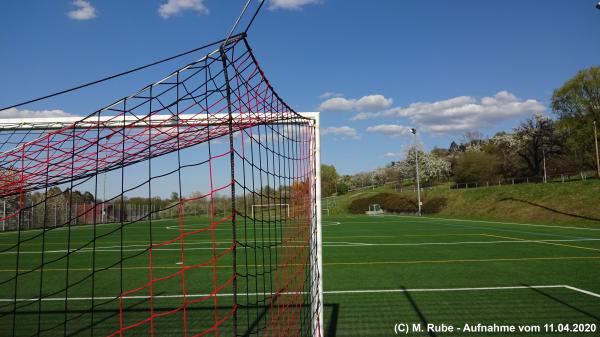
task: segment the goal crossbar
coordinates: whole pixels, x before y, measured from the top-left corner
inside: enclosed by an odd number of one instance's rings
[[[137,118],[133,116],[101,116],[85,117],[81,116],[63,117],[41,118],[4,118],[0,119],[0,132],[4,131],[27,130],[36,131],[48,131],[66,129],[92,129],[100,127],[109,129],[114,128],[123,128],[124,126],[128,128],[147,129],[159,127],[206,126],[229,125],[230,121],[229,114],[218,113],[209,115],[203,114],[182,114],[177,116],[162,114],[158,114],[142,118]],[[232,113],[232,123],[242,125],[256,125],[256,117],[248,114]],[[304,118],[314,120],[319,112],[299,112],[298,115]],[[277,124],[295,124],[288,119],[269,120],[268,123]],[[260,115],[269,115],[269,112],[261,112]]]
[[[12,298],[0,316],[0,324],[10,336],[67,335],[74,331],[88,335],[121,336],[125,334],[180,335],[258,335],[271,331],[275,335],[323,336],[323,316],[319,114],[296,112],[276,93],[258,63],[245,35],[238,35],[214,51],[152,83],[85,116],[0,119],[0,199],[6,203],[1,226],[16,235],[6,235],[2,265],[15,273],[0,273],[0,298]],[[253,233],[261,233],[260,238],[247,230],[246,207],[266,190],[273,192],[266,201],[288,211],[286,222],[253,221]],[[64,297],[59,316],[40,301],[23,303],[16,300],[24,298],[51,298],[57,294]],[[208,239],[215,248],[202,254],[186,254],[186,242]],[[66,300],[74,295],[100,299],[100,294],[111,299],[79,307]],[[182,299],[161,303],[162,312],[154,311],[153,298],[166,291]],[[126,266],[133,260],[151,271],[149,275],[129,272]],[[165,213],[180,231],[168,230],[155,218]],[[95,243],[111,240],[119,254],[103,252]],[[257,270],[251,257],[270,255],[267,267]],[[144,248],[144,254],[131,255],[126,248],[133,241]],[[189,210],[204,206],[208,216],[189,216]],[[100,306],[118,309],[116,315],[99,314]],[[172,261],[174,269],[153,268],[166,261]],[[208,293],[212,296],[185,299],[189,293]],[[72,252],[93,251],[91,260]],[[196,315],[199,308],[211,310],[215,315]],[[58,260],[65,269],[49,274]],[[148,300],[134,303],[129,298],[148,296]],[[257,302],[267,304],[264,311],[255,310]],[[260,283],[265,292],[252,297]],[[28,246],[42,247],[39,253],[28,250]],[[98,230],[107,219],[113,224]],[[83,225],[79,233],[71,235],[74,228]],[[179,245],[180,249],[164,249],[168,245]],[[219,294],[231,294],[231,299],[224,300]]]

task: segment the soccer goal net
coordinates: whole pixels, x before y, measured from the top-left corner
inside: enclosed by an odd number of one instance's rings
[[[379,204],[370,204],[369,206],[369,210],[365,213],[368,215],[380,215],[384,213],[383,209],[381,208]]]
[[[131,336],[317,336],[322,335],[322,298],[321,285],[319,151],[318,114],[297,114],[278,97],[260,69],[244,36],[233,36],[226,45],[162,79],[83,118],[24,119],[0,120],[0,223],[0,335],[5,336]]]

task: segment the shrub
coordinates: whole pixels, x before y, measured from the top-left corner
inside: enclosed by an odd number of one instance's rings
[[[389,193],[383,193],[380,204],[382,208],[386,211],[396,213],[414,213],[418,211],[418,207],[416,201],[407,198],[402,196]]]
[[[364,214],[369,208],[369,204],[379,204],[384,211],[396,213],[416,213],[418,210],[416,200],[410,199],[401,195],[392,193],[378,193],[378,194],[371,196],[353,200],[350,204],[348,210],[352,214]],[[424,201],[422,209],[423,213],[431,214],[439,212],[447,205],[447,198],[432,198]]]
[[[348,208],[349,213],[354,214],[364,214],[369,208],[369,204],[380,203],[376,200],[376,196],[370,196],[372,197],[368,197],[356,199],[351,202]]]
[[[422,213],[428,214],[432,214],[440,212],[442,209],[446,207],[447,203],[447,198],[437,197],[425,200],[422,206]]]
[[[454,168],[455,181],[458,183],[491,182],[497,181],[500,174],[501,162],[497,156],[483,152],[466,152],[459,157],[455,163]]]

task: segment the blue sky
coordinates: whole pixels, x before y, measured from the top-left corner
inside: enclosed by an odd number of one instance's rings
[[[323,162],[333,164],[344,174],[372,169],[396,158],[411,141],[406,127],[416,126],[425,147],[447,146],[452,139],[459,139],[464,131],[480,131],[486,135],[511,128],[533,113],[551,113],[548,106],[552,91],[582,68],[600,64],[600,13],[593,0],[412,1],[272,0],[265,7],[250,33],[249,39],[267,76],[284,99],[298,111],[322,111]],[[128,0],[50,1],[4,0],[0,14],[0,67],[3,77],[0,105],[4,106],[115,73],[219,39],[225,35],[243,4],[243,0]],[[40,114],[66,113],[76,115],[85,115],[163,76],[192,58],[184,58],[95,88],[25,107]],[[0,117],[10,116],[5,110]]]

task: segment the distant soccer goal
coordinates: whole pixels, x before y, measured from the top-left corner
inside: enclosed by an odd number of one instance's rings
[[[322,211],[322,215],[328,215],[330,214],[330,210],[326,208],[323,208]]]
[[[381,215],[385,213],[379,204],[370,204],[369,206],[369,210],[367,211],[366,212],[367,215]]]
[[[286,219],[290,217],[290,206],[287,202],[283,204],[264,204],[252,205],[251,210],[251,218],[255,220],[263,221],[274,220],[282,220]]]

